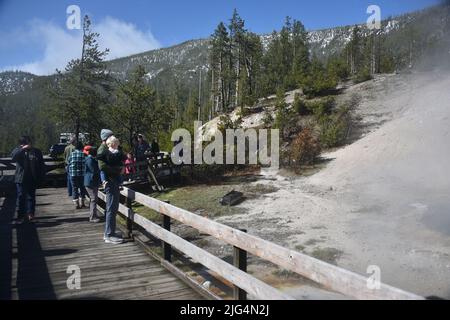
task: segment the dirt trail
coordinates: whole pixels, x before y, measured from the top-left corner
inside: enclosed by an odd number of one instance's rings
[[[361,103],[356,111],[365,124],[367,130],[363,137],[350,145],[322,156],[331,160],[325,169],[310,177],[284,177],[276,172],[263,172],[264,180],[256,182],[275,185],[279,190],[260,199],[248,201],[241,204],[249,213],[219,218],[221,222],[247,228],[251,232],[264,238],[306,253],[322,257],[343,267],[365,275],[368,265],[376,265],[380,267],[383,282],[426,296],[433,295],[450,298],[450,171],[448,167],[450,162],[450,74],[428,73],[404,75],[392,75],[379,77],[372,81],[347,89],[341,99],[348,99],[356,93],[361,97]]]

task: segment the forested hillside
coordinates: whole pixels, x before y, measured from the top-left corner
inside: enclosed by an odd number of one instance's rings
[[[351,79],[357,82],[368,80],[375,74],[395,71],[417,66],[424,57],[431,57],[430,61],[438,62],[450,49],[450,4],[442,5],[385,20],[381,30],[371,31],[365,25],[340,27],[331,29],[308,32],[300,21],[288,17],[282,29],[267,35],[257,35],[247,29],[244,19],[235,11],[228,22],[219,23],[209,39],[187,41],[179,45],[106,62],[95,42],[95,36],[85,39],[88,49],[85,56],[68,64],[65,71],[49,77],[40,77],[22,72],[0,72],[0,106],[1,132],[0,153],[8,152],[12,147],[17,136],[26,133],[34,137],[37,145],[44,149],[56,141],[58,132],[80,130],[94,134],[103,126],[108,126],[121,133],[126,141],[136,132],[142,132],[150,136],[158,136],[165,142],[170,129],[180,126],[190,127],[194,119],[208,120],[221,113],[240,107],[243,113],[261,97],[298,88],[309,97],[325,95],[335,89],[340,80]],[[125,114],[128,106],[148,121],[124,128],[123,123],[132,123],[134,118],[121,119],[120,114]],[[98,70],[102,70],[100,78],[96,76]],[[134,80],[135,86],[126,85]],[[437,52],[442,56],[433,58]]]

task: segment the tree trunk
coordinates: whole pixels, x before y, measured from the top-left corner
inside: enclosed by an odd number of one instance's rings
[[[75,128],[75,139],[77,145],[80,141],[79,142],[80,128],[80,119],[78,118],[76,119]]]
[[[235,106],[238,106],[239,102],[239,89],[240,71],[240,49],[238,49],[237,56],[236,70],[236,74],[235,93]]]

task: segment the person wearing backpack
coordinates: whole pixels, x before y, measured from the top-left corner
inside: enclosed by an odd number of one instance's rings
[[[36,195],[36,189],[43,184],[45,177],[45,166],[42,153],[39,149],[33,147],[30,137],[26,136],[22,136],[19,140],[19,146],[14,149],[11,155],[12,161],[16,163],[15,180],[17,191],[17,216],[16,224],[22,224],[25,220],[25,216],[30,222],[35,218]]]

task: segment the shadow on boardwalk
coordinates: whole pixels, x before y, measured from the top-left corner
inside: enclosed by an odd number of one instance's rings
[[[0,231],[1,230],[0,264],[3,271],[0,279],[1,287],[0,299],[11,299],[11,286],[15,282],[18,298],[22,300],[33,299],[56,299],[55,295],[45,259],[46,252],[42,251],[37,230],[39,223],[28,223],[16,226],[12,224],[15,211],[15,196],[9,195],[4,200],[0,211],[1,219]],[[15,242],[13,246],[13,237],[15,237]],[[12,264],[16,261],[15,265]]]
[[[133,242],[129,242],[116,246],[104,243],[103,238],[104,223],[96,224],[88,223],[88,210],[75,210],[71,200],[65,196],[64,189],[50,188],[37,191],[37,216],[34,222],[16,226],[12,224],[15,213],[15,195],[0,199],[0,300],[53,299],[200,299],[201,297],[179,279],[162,267],[160,263],[148,255],[143,249]],[[75,265],[81,269],[81,289],[73,290],[68,288],[67,281],[71,273],[67,274],[68,267]]]

